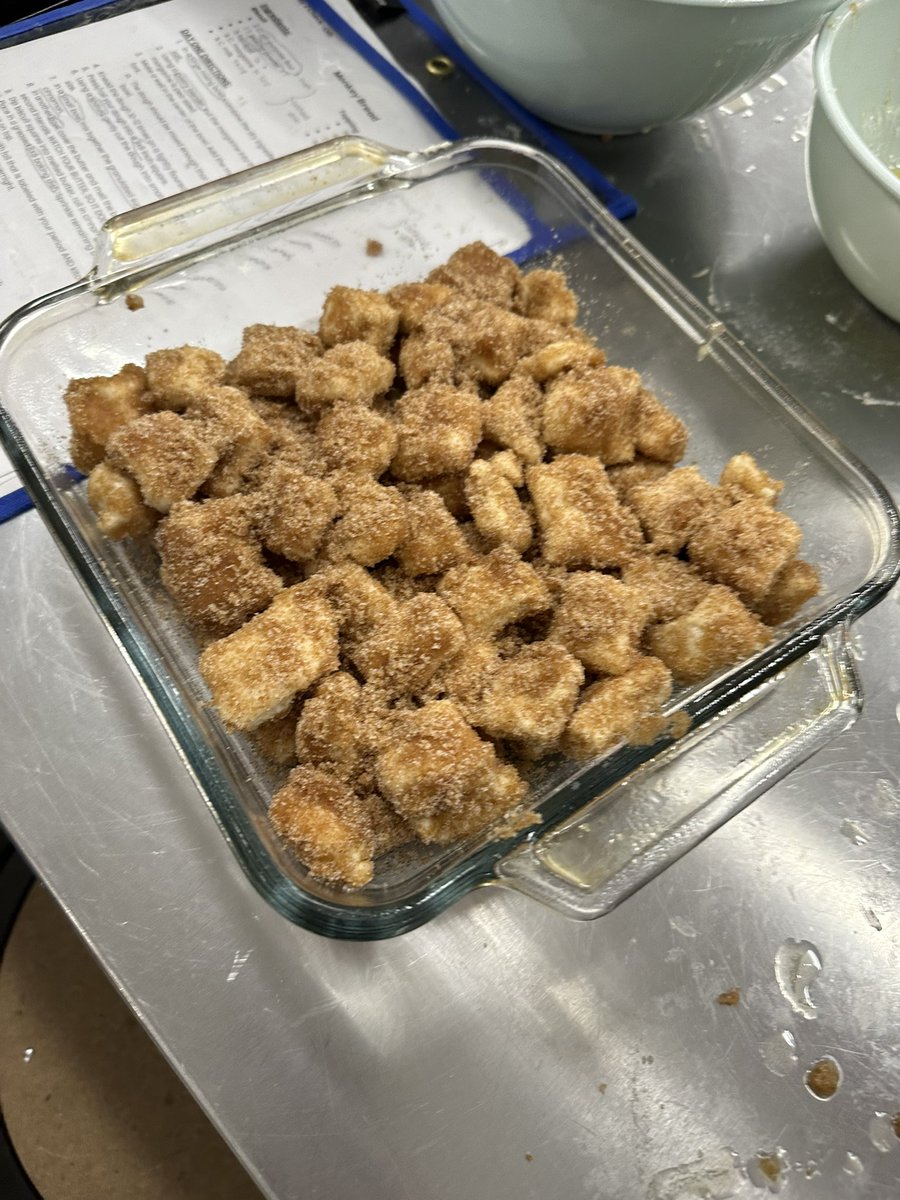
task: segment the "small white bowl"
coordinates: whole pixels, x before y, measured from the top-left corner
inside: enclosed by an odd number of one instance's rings
[[[536,0],[435,0],[435,6],[449,31],[480,68],[535,114],[562,126],[587,133],[636,133],[696,114],[741,93],[778,69],[809,41],[836,0]]]
[[[900,2],[896,0],[848,0],[828,19],[818,39],[814,57],[816,94],[807,146],[807,180],[812,210],[825,242],[844,273],[869,301],[893,319],[900,322]]]

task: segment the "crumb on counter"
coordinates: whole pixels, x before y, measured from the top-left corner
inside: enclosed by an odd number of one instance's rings
[[[741,1000],[741,989],[738,987],[733,987],[721,993],[716,998],[716,1003],[722,1006],[731,1007],[738,1005]]]
[[[810,1092],[818,1098],[824,1100],[831,1099],[836,1093],[840,1085],[841,1079],[840,1069],[836,1061],[829,1057],[823,1057],[809,1068],[805,1076],[805,1082]]]
[[[757,1155],[757,1163],[760,1171],[764,1177],[772,1183],[775,1184],[779,1181],[782,1169],[781,1163],[774,1156],[766,1154]]]

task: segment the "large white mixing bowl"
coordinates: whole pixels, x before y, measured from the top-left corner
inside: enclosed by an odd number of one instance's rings
[[[840,267],[862,294],[894,320],[900,321],[900,0],[849,0],[827,21],[817,42],[814,63],[816,96],[807,147],[807,172],[810,198],[819,229]]]
[[[693,115],[738,94],[777,70],[807,43],[837,0],[434,0],[444,24],[481,69],[537,115],[568,128],[591,133],[623,133],[640,131]]]

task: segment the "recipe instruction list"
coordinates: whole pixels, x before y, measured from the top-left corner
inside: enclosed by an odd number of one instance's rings
[[[77,280],[91,268],[98,229],[110,216],[339,135],[358,134],[414,150],[441,140],[424,116],[306,5],[294,0],[251,5],[247,0],[170,0],[158,5],[0,50],[0,192],[5,228],[16,231],[0,248],[0,313],[6,315],[30,299]],[[332,0],[332,9],[372,42],[372,35],[346,0]],[[8,460],[0,452],[0,499],[20,486]]]

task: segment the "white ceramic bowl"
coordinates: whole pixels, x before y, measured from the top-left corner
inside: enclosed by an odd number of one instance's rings
[[[807,179],[813,212],[827,246],[848,278],[873,304],[895,320],[900,322],[900,0],[848,0],[826,23],[817,42],[814,60],[816,95],[807,146]]]
[[[532,0],[434,0],[444,24],[480,68],[535,114],[568,128],[591,133],[624,133],[641,131],[698,113],[738,94],[777,70],[808,42],[836,0]]]

